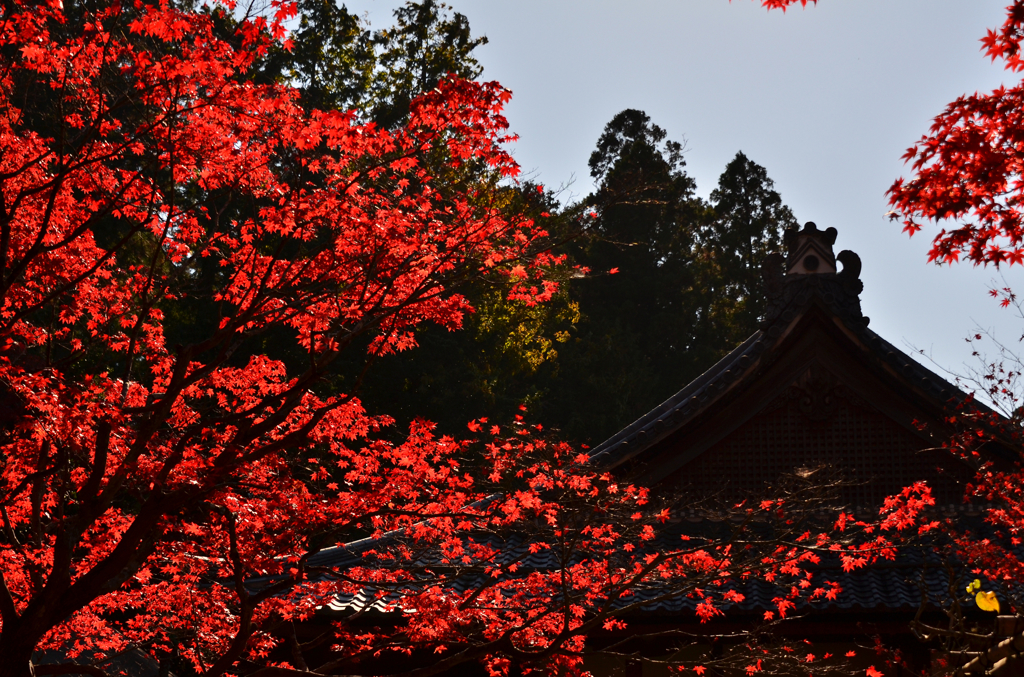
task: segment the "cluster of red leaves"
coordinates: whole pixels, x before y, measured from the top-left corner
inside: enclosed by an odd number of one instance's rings
[[[947,263],[959,260],[962,255],[975,264],[1024,264],[1024,230],[1021,207],[1024,185],[1021,179],[1022,151],[1024,85],[1019,83],[1011,87],[1001,87],[989,93],[959,97],[933,121],[930,131],[908,150],[904,157],[911,165],[914,175],[910,180],[898,179],[888,191],[893,218],[903,221],[905,233],[915,234],[928,220],[956,222],[936,235],[929,256],[931,260]],[[982,41],[984,52],[994,60],[1002,60],[1007,70],[1016,72],[1024,68],[1020,53],[1024,22],[1024,2],[1016,0],[1007,8],[1007,19],[999,30],[990,30]]]
[[[565,446],[546,442],[522,424],[505,438],[492,426],[493,437],[484,445],[496,492],[473,509],[472,525],[438,542],[420,535],[417,524],[370,543],[360,566],[346,571],[341,591],[362,600],[360,609],[373,604],[404,619],[395,633],[373,632],[340,624],[336,649],[356,661],[369,660],[385,651],[429,650],[440,656],[432,668],[450,668],[469,655],[481,656],[494,674],[503,674],[511,660],[526,668],[555,667],[569,674],[585,673],[586,638],[595,632],[621,633],[632,615],[653,604],[684,600],[700,623],[710,623],[744,601],[743,587],[754,580],[772,583],[781,591],[765,620],[784,619],[800,605],[835,600],[842,590],[834,580],[813,584],[821,557],[856,546],[861,566],[892,554],[892,545],[871,536],[867,544],[854,546],[853,525],[843,532],[835,530],[845,545],[837,544],[829,533],[815,534],[795,527],[799,509],[773,499],[752,507],[737,506],[730,517],[735,527],[722,531],[705,522],[690,532],[668,509],[652,508],[647,490],[624,483],[588,463],[588,458]],[[487,421],[473,421],[469,429],[480,432]],[[528,523],[528,540],[522,540],[522,522]]]
[[[986,587],[991,586],[999,590],[1004,603],[1009,602],[1004,611],[1019,612],[1020,604],[1016,583],[1024,579],[1024,567],[1020,547],[1024,539],[1024,485],[1021,481],[1022,468],[1019,461],[1011,464],[990,454],[982,454],[979,450],[987,445],[1018,450],[1022,442],[1018,415],[1008,418],[970,401],[961,406],[960,411],[948,419],[958,430],[947,444],[951,452],[977,469],[973,480],[966,486],[965,501],[974,504],[983,515],[985,527],[979,530],[963,529],[950,530],[954,536],[952,550],[958,561],[969,563],[971,575],[984,578]],[[1014,380],[1015,374],[993,364],[989,380],[989,395],[997,402],[1010,400],[1017,410],[1016,393],[1007,389],[1008,382]]]
[[[801,6],[805,7],[809,4],[816,4],[818,0],[761,0],[764,7],[770,10],[775,9],[780,9],[784,11],[791,5],[793,5],[799,2]]]
[[[1024,70],[1024,62],[1021,58],[1020,49],[1020,44],[1024,36],[1022,29],[1024,25],[1024,3],[1014,2],[1006,8],[1007,18],[1003,25],[997,30],[990,29],[982,40],[985,53],[994,60],[999,59],[1004,61],[1007,69],[1015,72]]]
[[[902,221],[905,232],[912,235],[922,229],[927,222],[955,222],[936,236],[929,254],[929,260],[950,263],[964,257],[976,264],[1024,264],[1024,181],[1021,177],[1024,160],[1024,117],[1024,85],[1019,83],[1011,87],[1001,87],[991,92],[962,96],[951,103],[934,120],[929,131],[903,157],[912,167],[913,177],[896,179],[888,191],[892,219]],[[1024,71],[1021,43],[1024,38],[1024,0],[1014,0],[1006,9],[1007,18],[1001,27],[990,30],[981,41],[983,52],[993,60],[1001,60],[1009,72]],[[808,0],[763,0],[762,4],[769,9],[785,9],[799,1],[804,7]]]

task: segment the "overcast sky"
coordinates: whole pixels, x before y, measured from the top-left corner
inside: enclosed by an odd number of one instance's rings
[[[604,125],[622,108],[642,108],[674,138],[687,141],[686,161],[702,195],[710,193],[727,162],[740,150],[765,167],[799,220],[839,229],[836,249],[853,249],[864,260],[862,305],[873,329],[895,344],[927,350],[939,364],[958,372],[972,359],[964,338],[977,325],[994,330],[1003,341],[1016,343],[1024,324],[990,300],[985,292],[1000,272],[968,266],[939,267],[925,263],[931,232],[909,239],[883,215],[889,210],[883,193],[905,170],[900,156],[928,127],[931,119],[960,94],[989,90],[1014,78],[982,56],[978,42],[988,28],[1001,24],[1005,0],[820,0],[818,7],[768,13],[755,0],[505,0],[449,0],[454,10],[467,15],[476,34],[486,35],[491,42],[477,52],[487,79],[497,80],[514,92],[507,114],[513,131],[521,136],[513,153],[528,175],[553,188],[566,183],[578,197],[592,189],[586,162]],[[397,0],[358,0],[345,3],[379,28],[389,24]],[[1001,271],[1009,283],[1024,291],[1021,267]]]

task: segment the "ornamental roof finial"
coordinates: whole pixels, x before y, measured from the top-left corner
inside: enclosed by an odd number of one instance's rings
[[[814,222],[807,222],[801,231],[791,227],[785,231],[784,239],[789,251],[786,263],[786,275],[797,275],[831,273],[837,273],[836,258],[833,252],[833,246],[837,237],[837,230],[831,227],[824,231],[819,231]]]

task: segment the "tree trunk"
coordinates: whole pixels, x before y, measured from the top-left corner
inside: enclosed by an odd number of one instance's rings
[[[18,632],[4,631],[0,637],[0,677],[36,677],[31,660],[34,648],[39,638],[29,639],[24,632]]]
[[[25,651],[0,651],[0,677],[35,677],[31,661],[32,650]]]

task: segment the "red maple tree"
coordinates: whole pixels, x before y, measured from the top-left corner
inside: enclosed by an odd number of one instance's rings
[[[915,234],[928,222],[949,222],[934,239],[929,260],[947,263],[959,260],[961,256],[976,264],[1024,263],[1024,229],[1022,225],[1021,199],[1024,194],[1024,182],[1021,178],[1021,136],[1024,125],[1021,110],[1024,103],[1024,83],[958,98],[936,117],[929,131],[904,156],[915,174],[908,180],[898,179],[889,190],[894,219],[902,220],[906,233]],[[984,54],[994,60],[1001,60],[1010,73],[1024,70],[1020,52],[1024,26],[1024,3],[1016,1],[1006,8],[1007,19],[999,29],[991,29],[982,40]]]
[[[247,77],[295,9],[283,1],[225,33],[218,10],[190,11],[160,4],[11,0],[0,9],[0,509],[0,675],[103,673],[107,660],[128,649],[169,656],[198,674],[329,674],[388,652],[435,656],[420,673],[429,675],[470,659],[507,672],[511,661],[580,671],[588,633],[619,628],[645,588],[649,599],[689,597],[702,620],[743,599],[732,582],[761,578],[790,588],[775,601],[781,616],[801,599],[834,596],[835,586],[812,584],[806,568],[831,545],[775,500],[739,510],[744,519],[778,519],[778,533],[744,531],[656,545],[656,527],[669,513],[649,507],[646,492],[586,466],[586,458],[520,424],[512,430],[491,429],[486,444],[436,436],[427,422],[415,422],[401,443],[377,433],[391,421],[366,414],[355,394],[362,374],[376,358],[415,346],[414,328],[429,321],[455,330],[470,307],[457,285],[471,276],[504,274],[513,300],[537,304],[553,294],[543,232],[530,220],[504,211],[500,185],[473,176],[514,177],[518,169],[502,145],[510,139],[500,110],[510,94],[498,84],[447,80],[412,102],[408,124],[391,132],[363,122],[352,112],[303,110],[293,89]],[[390,613],[386,624],[338,626],[333,659],[310,672],[290,624],[355,593]],[[522,557],[556,548],[555,565],[527,571],[494,536],[515,525],[543,536]],[[853,567],[889,547],[873,536],[867,549],[844,555]],[[89,663],[31,662],[36,650]],[[317,556],[331,549],[357,557],[344,565]],[[342,363],[356,374],[341,382],[336,371]],[[458,587],[454,578],[468,572],[472,583]]]
[[[35,649],[115,652],[133,644],[161,647],[188,641],[184,652],[203,673],[216,676],[262,645],[251,636],[275,604],[306,614],[319,595],[278,596],[304,579],[301,563],[331,536],[357,523],[370,532],[460,511],[480,494],[458,467],[460,446],[417,424],[402,445],[370,438],[387,420],[367,416],[355,396],[323,387],[338,354],[357,345],[373,358],[414,345],[412,330],[423,321],[456,328],[469,305],[450,285],[480,270],[502,269],[514,279],[513,296],[534,303],[553,291],[541,272],[549,258],[531,251],[544,233],[527,220],[502,216],[493,193],[436,182],[426,169],[428,156],[454,171],[476,163],[508,177],[518,170],[501,145],[508,138],[500,111],[509,94],[498,85],[448,81],[413,104],[408,125],[392,133],[359,122],[353,113],[304,111],[288,86],[255,84],[244,77],[294,8],[282,3],[271,20],[243,20],[233,46],[215,34],[215,16],[158,5],[107,3],[68,9],[58,2],[13,2],[3,6],[0,144],[0,373],[7,413],[3,439],[0,570],[0,674],[28,674]],[[276,331],[288,333],[301,358],[286,362],[248,348],[249,342]],[[277,577],[276,583],[251,593],[244,582],[252,576]],[[171,341],[165,332],[185,315],[191,328]],[[429,525],[436,532],[455,529],[450,520]],[[131,617],[115,624],[111,614],[128,610]],[[232,584],[201,585],[223,577]]]

